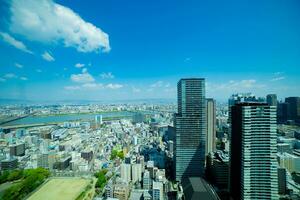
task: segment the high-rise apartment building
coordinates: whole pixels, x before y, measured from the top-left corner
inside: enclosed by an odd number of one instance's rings
[[[175,130],[176,134],[175,141],[175,167],[176,181],[181,181],[185,178],[192,177],[199,177],[204,175],[205,156],[206,146],[206,113],[205,90],[205,79],[201,78],[191,78],[189,79],[181,79],[178,83],[177,87],[178,91],[178,112],[175,116]]]
[[[206,154],[210,154],[208,153],[213,152],[216,150],[216,111],[216,102],[214,99],[208,98],[210,99],[206,99],[206,112],[207,118],[206,116],[207,122],[207,128],[206,145]]]
[[[277,106],[277,95],[275,94],[268,94],[266,97],[266,101],[269,106]]]
[[[238,93],[236,94],[232,94],[229,99],[228,102],[228,116],[229,132],[229,139],[231,136],[231,107],[238,103],[243,102],[258,102],[259,100],[254,94],[250,93]]]
[[[277,162],[276,158],[277,148],[276,131],[277,133],[276,116],[276,106],[269,106],[265,103],[243,102],[245,103],[239,103],[231,107],[232,127],[231,143],[230,180],[230,192],[234,200],[259,199],[265,200],[274,199],[278,199],[278,185]]]

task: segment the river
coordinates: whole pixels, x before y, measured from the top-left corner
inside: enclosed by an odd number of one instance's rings
[[[127,117],[131,117],[135,114],[133,112],[121,111],[119,112],[110,112],[87,114],[71,114],[59,115],[39,116],[31,116],[15,120],[1,125],[2,126],[9,126],[22,125],[39,124],[56,123],[60,123],[68,121],[76,121],[87,120],[87,121],[95,119],[96,114],[97,115],[102,115],[103,119],[108,118],[114,117],[119,118],[117,117],[123,118]]]

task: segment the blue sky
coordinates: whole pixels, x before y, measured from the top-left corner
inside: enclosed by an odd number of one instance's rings
[[[85,1],[79,0],[62,0],[58,1],[46,0],[1,0],[0,12],[3,13],[0,18],[0,98],[24,99],[41,101],[48,100],[116,100],[154,98],[176,98],[176,82],[183,77],[205,77],[207,85],[207,96],[222,100],[227,99],[230,94],[237,92],[252,92],[260,97],[270,93],[277,93],[280,99],[289,96],[300,96],[300,2],[296,0],[284,1],[274,0],[266,1],[167,1],[122,1],[112,0],[108,1],[96,0]]]

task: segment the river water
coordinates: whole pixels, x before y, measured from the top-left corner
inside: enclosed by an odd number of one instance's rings
[[[87,121],[95,119],[96,114],[97,115],[102,115],[103,119],[113,117],[121,117],[119,118],[127,117],[131,117],[135,114],[132,112],[120,111],[122,112],[109,112],[93,114],[73,114],[45,116],[31,116],[13,121],[3,124],[0,126],[5,126],[24,125],[36,124],[49,123],[59,123],[68,121],[72,121],[87,120]]]

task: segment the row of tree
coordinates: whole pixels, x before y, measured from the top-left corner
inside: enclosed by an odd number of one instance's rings
[[[37,168],[35,169],[17,170],[9,172],[5,172],[1,173],[1,180],[5,182],[19,180],[19,181],[14,183],[11,187],[4,191],[3,197],[1,197],[5,200],[19,200],[24,199],[27,195],[33,191],[39,186],[50,176],[50,172],[48,170],[41,168]]]
[[[107,169],[103,169],[99,171],[100,172],[95,173],[95,177],[97,178],[97,181],[95,186],[101,190],[103,189],[106,184],[108,179],[106,178],[106,174],[108,171]]]
[[[0,184],[7,182],[9,182],[21,179],[23,176],[23,170],[14,170],[12,171],[1,171],[0,176]]]

